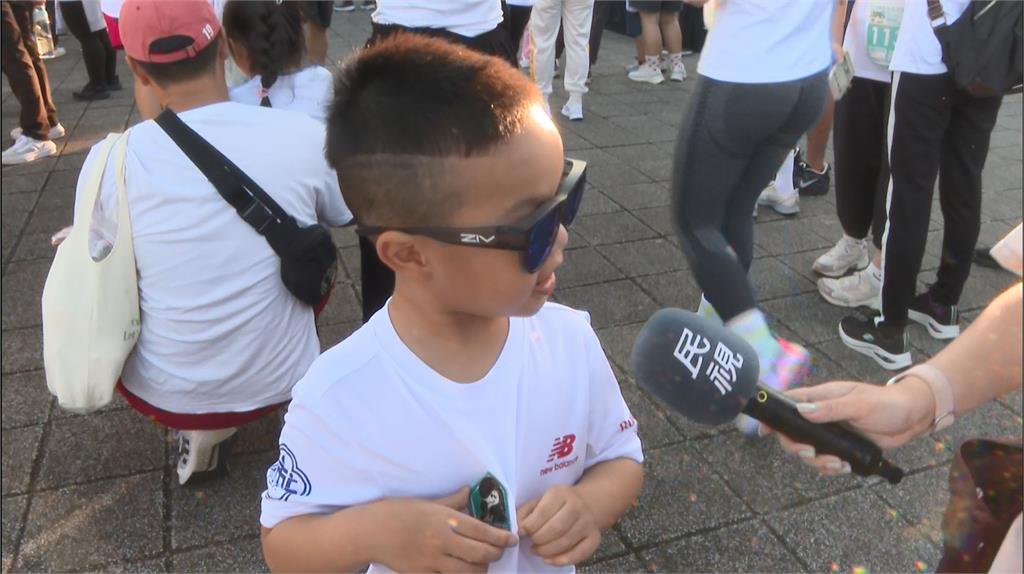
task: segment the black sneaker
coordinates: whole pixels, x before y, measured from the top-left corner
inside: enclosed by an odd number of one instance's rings
[[[73,98],[77,100],[84,101],[104,100],[110,98],[110,94],[105,86],[98,86],[91,84],[87,84],[82,90],[72,93]]]
[[[800,161],[795,166],[794,188],[796,186],[801,196],[819,196],[826,195],[829,191],[831,180],[831,166],[826,163],[824,172],[818,172],[814,170],[804,161]]]
[[[852,316],[847,316],[842,319],[839,325],[839,334],[844,344],[849,348],[873,358],[879,365],[888,370],[896,370],[908,367],[913,363],[908,347],[908,341],[904,327],[876,326],[874,319],[863,319]]]
[[[116,74],[113,79],[106,81],[106,87],[108,91],[122,91],[123,87],[119,78]]]
[[[346,1],[336,2],[333,8],[335,12],[349,12],[355,10],[355,5],[353,0]]]
[[[956,338],[960,333],[958,308],[956,305],[948,306],[938,304],[931,298],[930,293],[926,292],[915,297],[908,308],[908,319],[925,326],[930,336],[942,340]]]

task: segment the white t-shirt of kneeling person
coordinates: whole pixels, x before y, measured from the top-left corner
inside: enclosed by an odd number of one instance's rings
[[[394,329],[387,305],[350,337],[322,354],[295,388],[280,440],[280,459],[267,472],[267,489],[263,494],[261,524],[269,529],[294,516],[330,513],[387,497],[441,498],[477,482],[489,472],[506,488],[511,532],[518,530],[514,509],[558,485],[575,485],[589,467],[621,457],[643,462],[636,423],[622,397],[616,379],[585,313],[549,302],[534,317],[510,318],[507,340],[491,370],[479,381],[459,384],[439,374],[408,348]],[[531,551],[530,539],[524,538],[488,568],[492,572],[573,572],[573,567],[552,567]],[[372,564],[370,573],[388,572],[384,565]]]
[[[122,372],[122,382],[128,391],[160,409],[183,414],[244,412],[287,401],[294,386],[320,352],[312,309],[295,298],[282,283],[279,257],[262,237],[243,219],[155,122],[149,119],[129,130],[124,175],[137,268],[141,311],[140,337]],[[353,219],[342,198],[334,170],[327,164],[323,152],[325,126],[302,113],[221,102],[181,112],[179,117],[253,179],[302,226],[318,223],[338,227]],[[90,234],[90,248],[95,258],[116,236],[117,195],[113,162],[107,164]],[[91,152],[82,173],[94,158]]]

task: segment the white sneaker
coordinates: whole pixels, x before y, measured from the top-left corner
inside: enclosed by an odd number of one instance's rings
[[[13,145],[2,153],[2,165],[11,165],[27,163],[56,154],[56,145],[51,141],[40,141],[22,134],[18,137]]]
[[[844,234],[834,247],[816,259],[812,266],[813,271],[827,277],[840,277],[847,274],[850,270],[858,271],[867,267],[870,262],[869,246],[866,239],[857,240]]]
[[[41,54],[40,57],[42,59],[54,59],[62,56],[66,54],[66,49],[62,46],[57,46],[51,53],[45,54]]]
[[[583,118],[583,110],[581,98],[575,98],[571,97],[564,105],[561,110],[562,115],[573,121],[581,121]]]
[[[60,139],[66,135],[66,131],[62,124],[58,123],[58,124],[50,128],[47,134],[50,140]],[[23,131],[21,127],[16,127],[11,130],[10,135],[13,140],[17,140],[22,135]]]
[[[673,81],[680,82],[684,81],[687,77],[687,72],[684,63],[681,61],[672,64],[671,69],[670,80]]]
[[[655,66],[650,66],[645,64],[640,66],[636,70],[629,73],[627,77],[631,80],[639,82],[645,82],[653,84],[659,84],[663,82],[664,78],[663,74],[659,67]]]
[[[542,100],[543,109],[547,116],[551,118],[551,110],[549,102],[547,97],[545,96]]]
[[[842,307],[855,307],[864,306],[876,310],[881,310],[881,281],[870,266],[854,274],[838,278],[820,278],[817,283],[819,292],[825,300],[834,305]]]
[[[785,197],[777,192],[774,182],[772,182],[763,190],[757,201],[758,205],[769,207],[780,214],[788,216],[800,213],[799,200],[799,194],[795,193]]]
[[[221,453],[221,443],[230,438],[237,432],[237,428],[210,430],[194,430],[176,431],[179,442],[179,457],[177,468],[179,484],[184,485],[196,473],[210,472],[223,469],[227,453]]]

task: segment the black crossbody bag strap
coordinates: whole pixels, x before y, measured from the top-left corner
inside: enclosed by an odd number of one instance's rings
[[[155,118],[156,122],[206,177],[221,195],[236,211],[242,219],[262,235],[266,235],[272,223],[283,223],[293,221],[291,217],[257,184],[246,174],[211,144],[187,125],[170,108],[165,108],[163,112]]]

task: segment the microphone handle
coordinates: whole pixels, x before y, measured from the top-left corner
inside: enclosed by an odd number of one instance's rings
[[[817,453],[833,455],[849,463],[852,471],[861,476],[880,475],[892,484],[897,484],[903,479],[904,471],[885,460],[878,446],[852,429],[836,423],[814,423],[806,419],[800,414],[792,400],[771,388],[758,384],[755,396],[749,400],[742,410],[746,414],[764,423],[795,441],[813,446]]]

